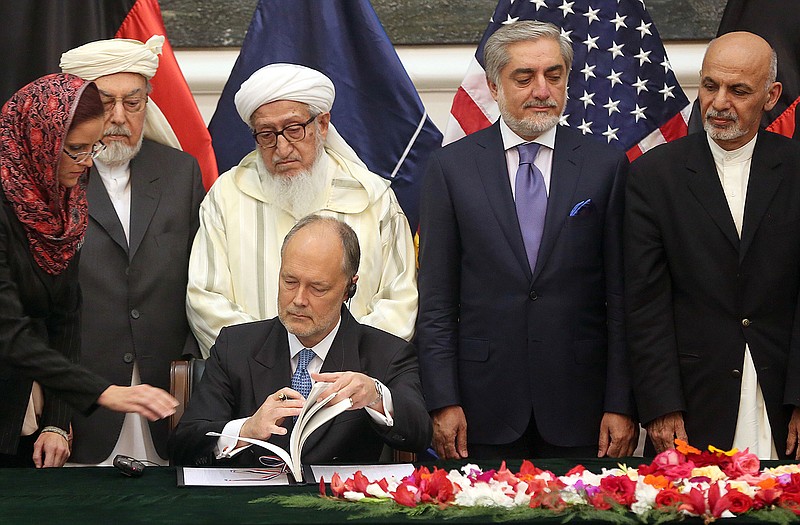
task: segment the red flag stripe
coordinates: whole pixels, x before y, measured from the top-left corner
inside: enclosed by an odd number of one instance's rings
[[[791,138],[794,136],[796,127],[796,114],[798,105],[800,102],[800,97],[798,97],[787,109],[766,128],[769,131],[777,133],[785,136]]]
[[[484,128],[488,127],[491,123],[463,87],[459,87],[455,95],[452,106],[451,113],[462,129],[467,135]]]
[[[660,129],[666,141],[669,142],[687,135],[688,129],[687,123],[682,112],[675,115],[659,128]]]
[[[178,64],[168,39],[165,39],[157,74],[151,81],[154,89],[151,96],[168,120],[183,149],[197,159],[203,175],[203,183],[206,189],[210,188],[218,175],[216,159],[212,147],[211,138],[185,79]],[[116,33],[115,38],[128,38],[145,41],[155,34],[167,35],[157,0],[137,0]]]

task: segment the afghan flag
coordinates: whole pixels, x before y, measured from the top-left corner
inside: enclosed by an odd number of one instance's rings
[[[762,126],[768,130],[785,136],[800,140],[800,124],[798,106],[800,102],[800,29],[800,3],[796,0],[729,0],[724,11],[717,36],[734,31],[748,31],[759,35],[770,43],[778,55],[778,66],[777,79],[783,86],[782,94],[773,110],[765,114],[762,120]]]
[[[128,38],[146,42],[153,34],[167,35],[157,0],[28,0],[16,2],[0,2],[0,20],[4,20],[2,38],[4,52],[0,58],[3,73],[0,77],[0,100],[5,101],[21,87],[45,74],[60,72],[59,61],[63,52],[92,41],[114,38]],[[186,81],[181,72],[169,41],[165,39],[156,76],[151,81],[153,91],[150,98],[157,104],[169,122],[183,150],[191,154],[197,159],[202,171],[204,186],[208,189],[217,177],[217,167],[210,136]]]

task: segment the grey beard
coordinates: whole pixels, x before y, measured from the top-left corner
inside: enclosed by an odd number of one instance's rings
[[[137,155],[141,148],[144,136],[142,132],[138,141],[133,147],[120,141],[108,141],[106,148],[97,158],[110,167],[114,167],[126,164]],[[115,134],[123,131],[127,132],[126,128],[110,128],[106,131],[106,135],[114,133]]]
[[[723,141],[734,140],[747,134],[747,130],[740,127],[738,117],[735,113],[727,112],[720,112],[709,107],[703,120],[703,126],[708,135],[714,140]],[[710,124],[709,117],[719,117],[730,118],[733,125],[725,129],[719,129]]]
[[[498,99],[498,107],[504,121],[510,129],[519,135],[525,137],[538,136],[557,125],[560,119],[559,115],[546,115],[532,116],[526,119],[519,119],[513,116],[508,110],[502,95],[502,90]]]
[[[321,142],[317,149],[317,156],[310,169],[301,171],[291,176],[278,175],[271,172],[261,163],[268,175],[262,179],[262,186],[266,194],[271,196],[275,205],[299,219],[319,210],[323,204],[322,200],[327,188],[327,177],[325,163],[320,162],[325,150]]]

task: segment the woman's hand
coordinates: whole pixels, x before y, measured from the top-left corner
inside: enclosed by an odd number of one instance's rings
[[[70,449],[69,442],[61,434],[54,432],[42,432],[34,444],[32,458],[36,468],[62,467],[70,455]]]

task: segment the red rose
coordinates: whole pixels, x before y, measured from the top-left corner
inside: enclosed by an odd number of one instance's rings
[[[718,502],[716,506],[717,510],[728,510],[735,514],[739,514],[749,511],[753,504],[753,498],[735,489],[733,490],[729,490]]]
[[[629,506],[635,502],[635,493],[636,483],[627,476],[623,475],[621,476],[609,476],[602,478],[600,484],[601,492],[605,494],[621,505]]]
[[[676,507],[683,502],[683,496],[676,488],[666,488],[659,491],[658,492],[655,499],[655,508],[672,508]]]

